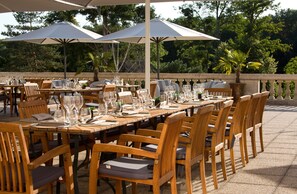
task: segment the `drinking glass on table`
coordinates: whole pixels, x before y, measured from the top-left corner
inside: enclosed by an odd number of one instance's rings
[[[82,124],[86,124],[86,121],[91,118],[91,112],[89,108],[85,107],[81,108],[79,116],[80,117],[79,119]]]
[[[98,105],[98,110],[99,116],[102,116],[107,114],[107,108],[105,103],[102,103]]]
[[[74,97],[75,108],[77,111],[78,114],[79,112],[82,107],[84,103],[83,96],[80,94],[76,92],[73,97]]]
[[[65,117],[64,118],[64,113],[62,109],[56,109],[54,113],[54,120],[57,122],[63,122]]]

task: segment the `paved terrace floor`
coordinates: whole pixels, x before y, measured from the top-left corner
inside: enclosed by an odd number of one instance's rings
[[[226,150],[226,157],[227,173],[228,179],[224,182],[220,164],[220,157],[217,155],[217,160],[219,184],[219,190],[214,190],[211,173],[211,164],[210,159],[206,164],[207,192],[213,194],[293,194],[297,193],[297,107],[267,106],[264,113],[264,139],[265,151],[260,154],[259,137],[257,137],[257,146],[258,156],[255,158],[252,157],[250,143],[249,146],[250,162],[243,168],[240,161],[239,144],[235,144],[236,149],[235,154],[237,168],[237,174],[232,174],[230,159],[229,154],[229,150]],[[199,164],[192,167],[192,174],[193,189],[195,194],[202,194],[199,173]],[[88,174],[88,169],[80,169],[78,173],[82,176],[79,179],[80,194],[88,194],[88,177],[83,175]],[[178,180],[178,194],[186,193],[185,179],[179,175]],[[98,189],[98,193],[103,194],[108,194],[113,192],[102,180]],[[148,186],[139,186],[138,193],[146,194],[151,192]],[[1,113],[0,116],[0,121],[11,121],[17,119],[16,117],[10,117]],[[162,194],[170,194],[170,188],[168,184],[162,187]],[[127,191],[131,194],[130,186],[131,185],[127,184]],[[82,160],[84,154],[80,154]],[[62,193],[66,192],[62,187]]]

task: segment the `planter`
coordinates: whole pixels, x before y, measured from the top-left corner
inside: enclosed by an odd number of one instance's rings
[[[229,83],[230,87],[232,90],[232,94],[234,102],[237,102],[240,97],[244,95],[244,89],[245,83]]]

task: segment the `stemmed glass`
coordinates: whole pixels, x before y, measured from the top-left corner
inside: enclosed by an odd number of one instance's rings
[[[69,125],[70,123],[71,125],[70,118],[70,114],[73,109],[75,106],[74,100],[73,96],[66,96],[66,94],[63,98],[63,107],[64,107],[66,111],[66,115],[65,124]]]
[[[74,97],[75,108],[77,112],[78,114],[79,112],[82,107],[84,103],[84,100],[82,95],[78,93],[76,93],[72,96]]]

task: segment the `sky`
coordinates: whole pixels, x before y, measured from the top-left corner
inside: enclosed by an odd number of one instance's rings
[[[152,3],[156,10],[156,13],[165,19],[170,18],[174,18],[179,16],[179,15],[177,7],[181,5],[185,2],[169,2],[165,3]],[[17,23],[14,18],[12,14],[13,13],[1,13],[0,16],[0,32],[5,30],[7,29],[3,26],[7,24],[16,25]],[[275,3],[280,3],[282,9],[289,9],[287,8],[293,9],[297,9],[297,0],[275,0]],[[82,16],[77,18],[81,27],[87,24],[87,21],[84,20]],[[1,35],[0,35],[0,38],[7,38]]]

